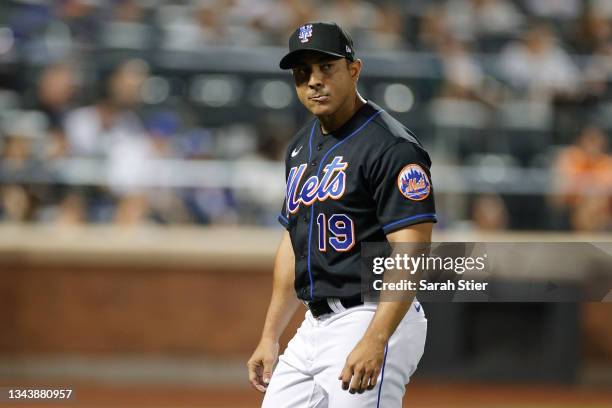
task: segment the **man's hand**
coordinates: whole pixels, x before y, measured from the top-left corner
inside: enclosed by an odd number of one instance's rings
[[[276,255],[274,267],[272,297],[268,309],[260,342],[247,363],[249,379],[254,388],[261,392],[265,392],[278,358],[279,350],[278,340],[301,303],[297,297],[294,287],[295,271],[295,259],[289,232],[285,230]]]
[[[362,393],[366,390],[372,390],[376,385],[378,376],[382,368],[384,358],[386,342],[380,340],[372,337],[364,337],[355,347],[348,356],[344,367],[339,377],[342,382],[342,388],[353,394],[354,392]]]
[[[262,339],[247,363],[249,379],[254,388],[261,392],[265,392],[271,377],[278,358],[279,348],[279,343],[275,341],[271,340]]]

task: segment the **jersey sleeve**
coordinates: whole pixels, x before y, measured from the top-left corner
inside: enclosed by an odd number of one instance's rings
[[[372,168],[370,183],[376,205],[377,216],[383,231],[387,234],[411,225],[426,222],[437,222],[430,170],[430,161],[427,153],[414,143],[408,142],[400,142],[387,149],[375,162]]]
[[[284,199],[283,202],[282,206],[281,211],[278,216],[278,220],[281,225],[288,230],[289,226],[289,220],[287,216],[286,205],[286,199]]]
[[[289,225],[288,212],[286,206],[287,206],[286,193],[286,184],[285,186],[285,194],[281,208],[281,210],[277,218],[279,222],[285,229],[289,229]],[[287,148],[287,152],[285,153],[285,157],[284,161],[285,165],[285,181],[287,180],[288,174],[287,162],[288,156],[288,149],[290,148]]]

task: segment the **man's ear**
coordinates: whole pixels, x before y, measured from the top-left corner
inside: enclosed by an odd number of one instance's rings
[[[349,64],[348,68],[352,79],[356,82],[358,81],[362,66],[362,61],[359,59],[355,59],[357,60],[350,62],[349,60]]]

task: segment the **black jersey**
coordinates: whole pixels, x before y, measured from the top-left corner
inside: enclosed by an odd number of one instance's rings
[[[436,221],[435,207],[430,172],[431,160],[413,133],[374,103],[368,101],[340,128],[328,134],[322,134],[319,121],[315,119],[298,132],[288,148],[285,159],[287,187],[285,200],[279,220],[289,231],[295,256],[295,288],[299,298],[308,301],[334,297],[343,298],[357,296],[361,293],[360,256],[362,242],[386,242],[386,234],[413,224]]]

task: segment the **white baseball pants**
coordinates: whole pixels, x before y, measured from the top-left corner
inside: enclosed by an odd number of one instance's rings
[[[388,342],[383,369],[379,375],[376,387],[361,394],[351,394],[342,388],[341,382],[338,378],[344,366],[346,358],[364,334],[376,310],[376,305],[364,305],[314,318],[310,311],[306,312],[305,319],[281,356],[273,374],[262,404],[263,408],[400,408],[405,391],[405,386],[416,369],[424,350],[427,327],[427,322],[421,305],[415,301]]]

